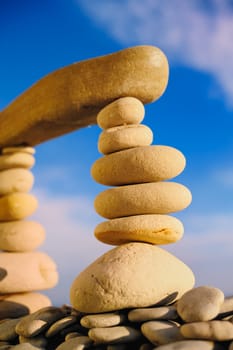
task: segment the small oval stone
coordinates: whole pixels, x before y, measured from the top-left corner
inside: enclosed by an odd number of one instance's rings
[[[45,330],[48,329],[51,324],[64,317],[64,314],[60,308],[55,307],[51,306],[52,307],[47,307],[39,310],[34,313],[24,317],[21,320],[16,326],[16,333],[27,338],[34,337],[40,334]]]
[[[35,249],[40,246],[43,242],[45,238],[45,231],[42,225],[38,223],[33,221],[23,220],[16,220],[18,221],[4,222],[0,223],[0,250],[12,252],[20,252],[31,251]]]
[[[210,341],[192,340],[182,340],[184,341],[179,341],[169,344],[156,347],[156,350],[212,350],[216,349],[215,344],[215,343]]]
[[[176,323],[167,321],[151,321],[149,322],[143,323],[141,327],[141,330],[143,334],[152,344],[159,345],[167,344],[172,342],[181,340],[184,338],[181,334],[179,328],[179,327]]]
[[[15,169],[11,169],[0,171],[0,196],[3,196],[11,193],[18,192],[28,192],[32,189],[34,182],[34,177],[32,173],[29,170],[21,168],[17,168]]]
[[[0,170],[4,170],[14,168],[24,168],[28,169],[32,168],[35,163],[35,159],[33,156],[33,155],[22,152],[18,152],[16,153],[1,155],[0,158]]]
[[[128,313],[128,317],[129,321],[134,322],[143,322],[147,321],[160,319],[161,320],[174,320],[178,318],[178,315],[175,307],[173,306],[161,306],[163,307],[144,308],[134,309],[132,310]]]
[[[76,309],[82,312],[89,313],[99,313],[129,308],[133,308],[150,306],[160,302],[164,305],[177,299],[194,285],[194,276],[192,272],[184,263],[168,252],[154,245],[143,243],[138,243],[132,242],[115,248],[102,255],[82,272],[77,277],[73,282],[70,292],[70,297],[71,305]]]
[[[8,154],[21,152],[23,153],[27,153],[33,155],[34,155],[36,151],[35,152],[35,148],[27,146],[23,147],[25,146],[17,146],[15,147],[7,147],[3,148],[1,152],[3,155]]]
[[[221,306],[224,300],[224,296],[223,292],[219,289],[213,287],[205,286],[201,286],[191,290],[187,292],[178,300],[177,305],[177,311],[180,316],[184,321],[188,322],[203,321],[207,321],[215,318],[218,314]]]
[[[0,350],[8,350],[13,349],[14,346],[9,343],[4,341],[0,341]]]
[[[178,183],[172,182],[156,182],[154,183],[149,183],[121,186],[115,188],[111,188],[104,191],[97,195],[94,202],[94,206],[97,213],[103,217],[109,219],[119,218],[128,216],[150,214],[167,214],[185,209],[191,202],[192,198],[191,192],[184,186]]]
[[[47,330],[45,334],[47,338],[53,337],[54,336],[60,332],[60,331],[77,322],[78,322],[76,317],[71,315],[70,315],[66,317],[58,320],[50,326],[48,330]]]
[[[46,348],[46,347],[48,343],[47,339],[42,335],[40,335],[28,338],[21,335],[19,337],[19,342],[20,344],[27,343],[31,344],[31,345],[36,347],[40,349],[42,348]]]
[[[111,327],[111,331],[107,328],[93,328],[89,330],[88,335],[94,342],[96,344],[120,343],[125,343],[132,342],[140,338],[141,338],[141,332],[131,327],[125,326],[117,326],[115,327]]]
[[[65,337],[65,341],[70,340],[68,339],[75,338],[81,336],[82,336],[82,334],[78,332],[70,332],[72,333],[68,333]]]
[[[139,348],[139,350],[150,350],[154,349],[154,346],[150,343],[146,343],[142,344]]]
[[[106,350],[127,350],[129,346],[129,344],[110,344],[112,345],[108,345]]]
[[[7,319],[0,321],[0,341],[10,341],[14,340],[17,336],[17,333],[15,332],[15,328],[20,319]]]
[[[113,313],[107,313],[101,314],[87,315],[81,318],[80,322],[83,327],[88,328],[97,328],[110,327],[118,325],[124,322],[126,319],[125,315],[118,313],[120,312],[117,312]]]
[[[29,343],[20,343],[22,344],[18,344],[13,347],[14,350],[38,350],[38,347],[38,346],[33,345]],[[39,348],[41,350],[46,350],[43,348]]]
[[[176,149],[168,146],[153,145],[153,146],[136,147],[134,148],[121,151],[110,154],[96,160],[91,169],[91,173],[94,180],[99,183],[105,185],[114,186],[132,184],[161,181],[170,179],[180,174],[183,170],[185,166],[185,159],[182,153]]]
[[[232,314],[233,316],[233,296],[229,296],[231,297],[226,297],[220,307],[219,316],[222,317],[227,316]]]
[[[54,287],[58,280],[58,274],[56,269],[56,265],[52,259],[48,255],[44,253],[35,251],[35,252],[10,253],[6,252],[2,252],[0,255],[0,289],[2,294],[26,292]]]
[[[109,104],[100,111],[97,116],[97,123],[101,129],[106,129],[126,124],[139,124],[143,120],[145,113],[144,105],[141,101],[136,98],[132,97],[122,97],[113,102]]]
[[[33,214],[36,210],[38,206],[38,203],[36,197],[30,194],[26,193],[14,193],[1,197],[0,198],[0,221],[8,221],[21,220]]]
[[[181,333],[185,338],[198,339],[203,339],[217,341],[225,341],[232,340],[233,338],[233,325],[231,322],[225,321],[214,320],[212,321],[208,321],[188,323],[181,326],[180,329]]]
[[[58,350],[81,350],[87,348],[92,344],[92,340],[89,337],[85,336],[80,336],[78,337],[70,338],[61,344],[55,349]]]
[[[156,214],[148,214],[146,215],[140,215],[118,218],[103,222],[97,225],[94,232],[96,238],[101,241],[108,244],[117,245],[132,242],[143,242],[155,244],[166,244],[173,243],[182,238],[184,230],[183,224],[176,218],[172,216]]]
[[[60,335],[64,337],[65,338],[67,334],[73,333],[74,332],[81,333],[82,336],[83,334],[83,328],[80,324],[79,322],[73,324],[69,326],[68,326],[60,331]]]
[[[144,146],[148,146],[152,144],[153,138],[153,134],[152,130],[148,127],[140,124],[136,125],[125,125],[112,128],[103,131],[100,135],[98,141],[98,151],[103,154],[109,154],[118,151],[135,147]]]

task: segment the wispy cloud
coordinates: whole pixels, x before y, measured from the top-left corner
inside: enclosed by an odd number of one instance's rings
[[[91,198],[80,196],[64,196],[56,194],[56,198],[44,188],[37,188],[34,192],[38,199],[39,203],[39,208],[36,214],[32,217],[42,224],[46,230],[46,241],[40,250],[48,253],[57,263],[60,279],[58,286],[45,293],[51,297],[56,304],[69,303],[69,289],[72,282],[77,275],[89,264],[99,256],[109,249],[109,247],[97,241],[94,237],[94,229],[97,223],[101,220],[94,211]]]
[[[204,72],[211,75],[216,83],[215,88],[219,89],[219,93],[223,95],[228,103],[233,105],[233,87],[231,78],[233,74],[233,47],[232,43],[233,31],[233,10],[231,0],[212,0],[207,3],[200,0],[175,0],[171,1],[167,0],[160,1],[156,0],[106,0],[99,1],[97,0],[75,0],[92,19],[95,22],[104,29],[117,40],[125,45],[149,44],[158,46],[164,50],[168,57],[171,64],[185,65]]]
[[[185,232],[183,239],[175,244],[166,246],[166,249],[173,253],[190,266],[195,273],[197,285],[212,285],[220,288],[224,291],[226,295],[233,295],[233,285],[231,277],[232,273],[231,268],[233,261],[232,251],[233,243],[233,215],[223,213],[201,214],[199,213],[195,215],[184,216]]]
[[[223,169],[219,170],[218,170],[214,173],[214,177],[217,181],[219,183],[225,187],[233,190],[233,167],[231,167]]]

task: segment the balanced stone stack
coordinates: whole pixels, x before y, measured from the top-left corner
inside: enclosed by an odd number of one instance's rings
[[[182,153],[173,147],[156,145],[151,145],[153,137],[152,131],[146,126],[140,124],[144,117],[144,105],[134,97],[127,97],[118,99],[101,110],[97,117],[97,123],[103,130],[99,138],[98,145],[99,151],[105,155],[92,165],[92,176],[98,182],[104,185],[115,186],[104,191],[97,196],[94,203],[97,213],[108,219],[97,226],[95,230],[95,237],[105,243],[120,246],[107,252],[78,276],[71,287],[71,303],[73,307],[82,312],[91,313],[105,312],[130,308],[151,306],[157,303],[166,303],[175,301],[194,285],[194,276],[191,270],[181,261],[157,245],[172,243],[180,239],[183,234],[183,225],[178,219],[168,214],[184,209],[191,203],[191,193],[186,187],[178,183],[167,181],[181,173],[185,166],[185,159]]]
[[[3,149],[0,156],[0,261],[0,320],[9,317],[17,317],[29,313],[46,306],[51,305],[49,298],[35,291],[53,287],[57,283],[58,277],[55,264],[51,258],[45,254],[34,250],[43,243],[45,236],[44,228],[37,222],[24,219],[34,213],[37,208],[37,199],[32,194],[28,193],[32,188],[34,181],[34,177],[29,169],[33,166],[35,161],[34,156],[35,150],[30,147],[9,147]]]

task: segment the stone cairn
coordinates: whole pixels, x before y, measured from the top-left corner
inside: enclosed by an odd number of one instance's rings
[[[45,236],[44,228],[37,222],[26,220],[24,219],[34,213],[37,208],[37,199],[33,195],[28,193],[32,188],[34,181],[34,177],[29,169],[33,166],[35,161],[34,156],[35,150],[30,147],[9,147],[3,149],[0,155],[0,264],[0,320],[5,318],[21,316],[52,304],[48,297],[35,291],[54,287],[58,279],[58,275],[56,271],[56,266],[52,259],[44,253],[34,250],[43,243]]]
[[[100,193],[95,200],[95,210],[108,221],[101,222],[95,229],[95,236],[102,242],[117,246],[100,257],[77,276],[72,285],[70,293],[71,306],[65,305],[61,307],[47,306],[22,317],[17,313],[8,315],[6,310],[0,325],[0,350],[16,349],[20,350],[41,349],[74,350],[88,349],[117,350],[131,349],[148,350],[152,349],[165,350],[209,350],[224,349],[233,350],[233,297],[224,298],[223,292],[217,288],[204,286],[194,288],[194,276],[191,270],[181,261],[157,245],[173,243],[182,238],[183,226],[181,222],[169,214],[183,209],[191,203],[191,195],[188,189],[180,184],[168,181],[181,173],[185,166],[185,159],[181,152],[171,147],[155,145],[151,146],[153,135],[149,128],[140,124],[144,116],[144,106],[136,98],[126,97],[113,102],[100,112],[97,119],[98,125],[103,129],[98,142],[99,151],[105,155],[96,161],[92,168],[92,176],[97,182],[109,186],[115,186]],[[26,292],[50,285],[38,282],[38,276],[34,277],[32,268],[21,278],[20,269],[25,271],[38,254],[33,252],[15,252],[20,245],[21,251],[35,249],[36,244],[24,238],[17,245],[13,239],[1,239],[2,249],[11,253],[2,252],[2,267],[10,273],[5,256],[11,254],[10,266],[14,266],[16,277],[12,277],[3,289],[4,298],[7,293]],[[31,186],[21,187],[19,191],[21,201],[20,210],[24,210],[24,214],[19,216],[19,209],[11,210],[5,208],[14,208],[17,196],[6,191],[0,201],[2,212],[1,216],[2,224],[0,233],[4,238],[9,230],[15,236],[19,235],[18,230],[4,229],[4,225],[21,225],[25,221],[10,221],[19,220],[31,213],[32,207],[36,207],[34,198],[24,194]],[[15,287],[23,277],[28,289],[24,290]],[[25,256],[24,265],[16,258],[14,254]],[[3,270],[0,286],[5,286]],[[3,153],[1,163],[9,156]],[[10,173],[7,169],[6,177],[10,179]],[[31,159],[32,155],[27,153],[27,157]],[[25,257],[31,254],[30,259]],[[0,176],[4,175],[5,169]]]

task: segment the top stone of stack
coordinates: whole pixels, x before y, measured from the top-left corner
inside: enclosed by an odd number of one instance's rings
[[[104,108],[100,112],[97,116],[97,123],[100,128],[104,129],[108,129],[110,128],[127,124],[140,124],[144,118],[145,112],[144,105],[137,99],[133,97],[126,97],[117,100]]]

